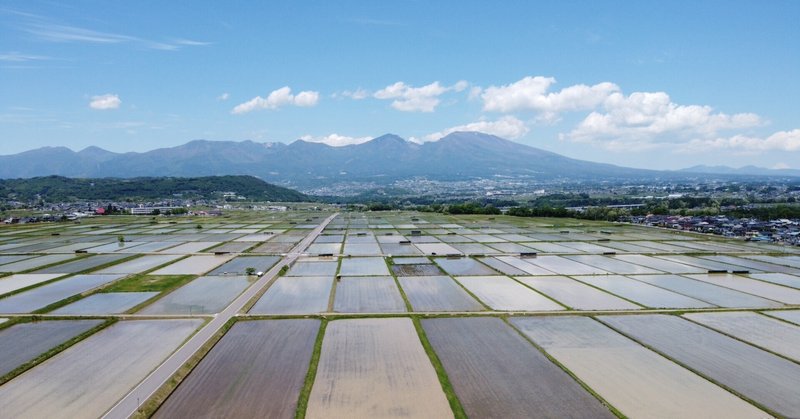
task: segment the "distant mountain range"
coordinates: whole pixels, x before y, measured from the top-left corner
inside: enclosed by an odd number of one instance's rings
[[[390,133],[361,144],[338,147],[298,140],[290,144],[196,140],[177,147],[164,148],[141,153],[113,153],[94,146],[75,152],[65,147],[47,147],[12,155],[0,156],[0,178],[23,178],[52,175],[93,178],[110,177],[246,175],[256,176],[266,181],[300,188],[349,181],[387,183],[392,180],[423,176],[432,179],[448,180],[500,176],[525,176],[540,180],[561,178],[575,180],[620,179],[689,176],[690,172],[670,172],[635,169],[574,159],[490,135],[474,132],[455,132],[437,141],[415,144]]]

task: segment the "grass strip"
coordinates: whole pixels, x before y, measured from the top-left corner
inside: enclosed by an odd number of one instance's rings
[[[547,352],[524,333],[515,327],[508,321],[508,317],[504,316],[501,318],[506,324],[526,341],[528,342],[544,355],[549,360],[560,368],[588,392],[596,398],[616,416],[620,418],[627,418],[624,414],[607,401],[587,384],[568,368]]]
[[[307,374],[297,402],[297,409],[295,415],[295,419],[304,419],[306,415],[309,400],[315,379],[320,358],[322,345],[326,329],[329,321],[323,317],[321,324],[315,343]]]
[[[195,275],[145,275],[139,274],[115,282],[102,290],[103,293],[118,292],[160,292],[172,290],[186,283],[195,277]]]
[[[722,388],[732,394],[762,410],[775,417],[783,417],[773,410],[749,398],[725,384],[719,381],[715,380],[711,377],[699,371],[685,363],[680,361],[657,349],[657,348],[637,339],[634,337],[608,324],[600,322],[605,326],[647,349],[663,357],[673,363],[703,378],[709,382]]]
[[[117,320],[112,318],[64,342],[37,356],[33,359],[19,366],[13,370],[2,376],[0,376],[0,385],[2,385],[19,375],[52,357],[91,335],[117,322]],[[19,324],[22,322],[17,322],[15,324]],[[31,321],[35,321],[34,317]]]
[[[216,333],[177,370],[170,379],[165,382],[155,393],[143,403],[131,417],[134,419],[141,419],[151,417],[181,383],[223,337],[236,321],[233,317]]]
[[[397,276],[393,271],[389,262],[388,258],[384,258],[384,262],[385,262],[389,271],[390,275],[393,279],[398,290],[404,302],[407,312],[412,312],[413,308],[404,290],[401,285]]]
[[[443,391],[447,399],[456,419],[466,419],[467,416],[454,390],[447,374],[441,362],[430,343],[418,317],[412,317],[412,321],[420,339],[420,341],[432,364],[435,370]]]

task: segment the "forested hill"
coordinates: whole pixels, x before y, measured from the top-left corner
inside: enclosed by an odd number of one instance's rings
[[[309,201],[309,196],[293,190],[267,183],[255,177],[249,176],[170,177],[144,177],[124,179],[114,178],[98,178],[94,179],[49,176],[24,179],[0,179],[0,197],[26,201],[39,197],[50,202],[77,200],[107,200],[146,199],[150,200],[172,198],[221,198],[223,192],[233,192],[250,200],[261,201],[279,201],[288,202]]]

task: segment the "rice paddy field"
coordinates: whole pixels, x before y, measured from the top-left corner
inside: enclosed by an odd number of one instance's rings
[[[399,212],[342,212],[329,221],[333,209],[274,212],[232,212],[222,217],[97,217],[76,223],[0,226],[0,417],[263,417],[364,418],[685,417],[800,417],[800,248],[775,246],[631,225],[561,219],[468,216]],[[249,267],[263,275],[248,276]]]

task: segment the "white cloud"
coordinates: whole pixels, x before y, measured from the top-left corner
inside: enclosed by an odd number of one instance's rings
[[[636,92],[628,96],[618,93],[611,93],[603,104],[603,111],[592,111],[577,127],[567,134],[561,134],[561,139],[587,143],[598,143],[609,149],[647,149],[662,145],[684,144],[692,140],[711,140],[718,136],[720,131],[750,128],[764,123],[758,115],[750,113],[743,113],[730,115],[717,112],[708,106],[674,104],[665,92]]]
[[[782,162],[778,162],[771,167],[773,169],[779,170],[786,169],[790,169],[791,167],[787,164]]]
[[[226,93],[223,93],[217,97],[217,100],[222,101],[226,101],[228,100],[230,96],[229,93],[225,92]]]
[[[726,138],[702,139],[695,139],[689,142],[681,151],[692,152],[718,150],[727,150],[751,152],[778,151],[784,151],[789,152],[800,151],[800,129],[795,129],[790,131],[782,131],[776,132],[766,138],[738,135]]]
[[[246,102],[239,104],[233,108],[232,113],[237,114],[245,113],[260,109],[269,109],[274,110],[286,105],[292,105],[302,107],[308,107],[315,106],[319,100],[319,93],[315,91],[304,91],[300,92],[296,95],[292,94],[291,89],[287,86],[273,91],[265,98],[258,96]]]
[[[193,46],[207,46],[212,45],[212,43],[203,41],[199,41],[188,39],[175,39],[171,42],[178,45]]]
[[[473,86],[470,90],[468,95],[468,99],[470,100],[474,100],[479,99],[483,91],[483,89],[479,86]]]
[[[438,96],[444,93],[448,90],[437,82],[421,87],[415,88],[399,81],[389,86],[374,93],[374,97],[378,99],[395,99],[392,103],[392,107],[398,110],[406,112],[433,112],[435,108],[440,102]]]
[[[7,52],[9,53],[0,54],[0,61],[9,62],[25,62],[34,61],[49,60],[50,57],[38,55],[29,54],[25,54],[17,52]]]
[[[516,139],[521,137],[528,133],[529,129],[524,122],[510,115],[501,118],[495,121],[479,121],[463,125],[452,127],[445,130],[430,134],[421,139],[413,139],[417,142],[424,141],[436,141],[451,133],[461,131],[476,131],[508,139]]]
[[[43,40],[53,42],[81,42],[103,44],[111,44],[127,42],[140,41],[135,37],[124,35],[97,31],[89,29],[49,22],[43,23],[34,23],[27,27],[27,31]]]
[[[315,91],[302,91],[295,96],[293,101],[295,106],[304,107],[313,107],[318,103],[319,99],[319,93]]]
[[[35,19],[23,29],[43,41],[59,43],[118,44],[129,44],[149,49],[171,51],[175,51],[187,46],[193,47],[210,45],[212,43],[186,39],[176,39],[165,42],[148,39],[122,34],[105,32],[74,26],[62,24],[44,19]]]
[[[323,143],[328,145],[337,147],[355,144],[360,144],[371,140],[373,137],[353,137],[341,135],[334,133],[326,136],[317,136],[305,135],[299,138],[302,140],[310,142]]]
[[[361,100],[366,98],[370,96],[370,94],[367,90],[360,88],[359,88],[354,91],[352,91],[346,90],[341,93],[341,96],[348,97],[354,100]]]
[[[481,97],[484,102],[483,111],[502,112],[511,112],[525,110],[532,110],[544,113],[553,113],[589,109],[593,109],[601,104],[613,93],[619,91],[619,87],[615,83],[605,82],[591,86],[580,84],[567,87],[558,92],[548,93],[549,88],[556,83],[556,78],[539,76],[533,77],[528,76],[512,84],[500,86],[491,86],[482,91]]]
[[[105,94],[103,95],[92,96],[89,107],[96,110],[101,110],[118,109],[122,102],[118,95],[114,94]]]
[[[447,87],[442,85],[437,81],[427,85],[419,87],[413,87],[401,81],[395,83],[375,92],[372,97],[383,100],[394,99],[391,106],[397,110],[405,112],[433,112],[440,102],[439,96],[449,91],[454,91],[458,92],[462,91],[468,87],[467,81],[459,81],[455,85]]]

